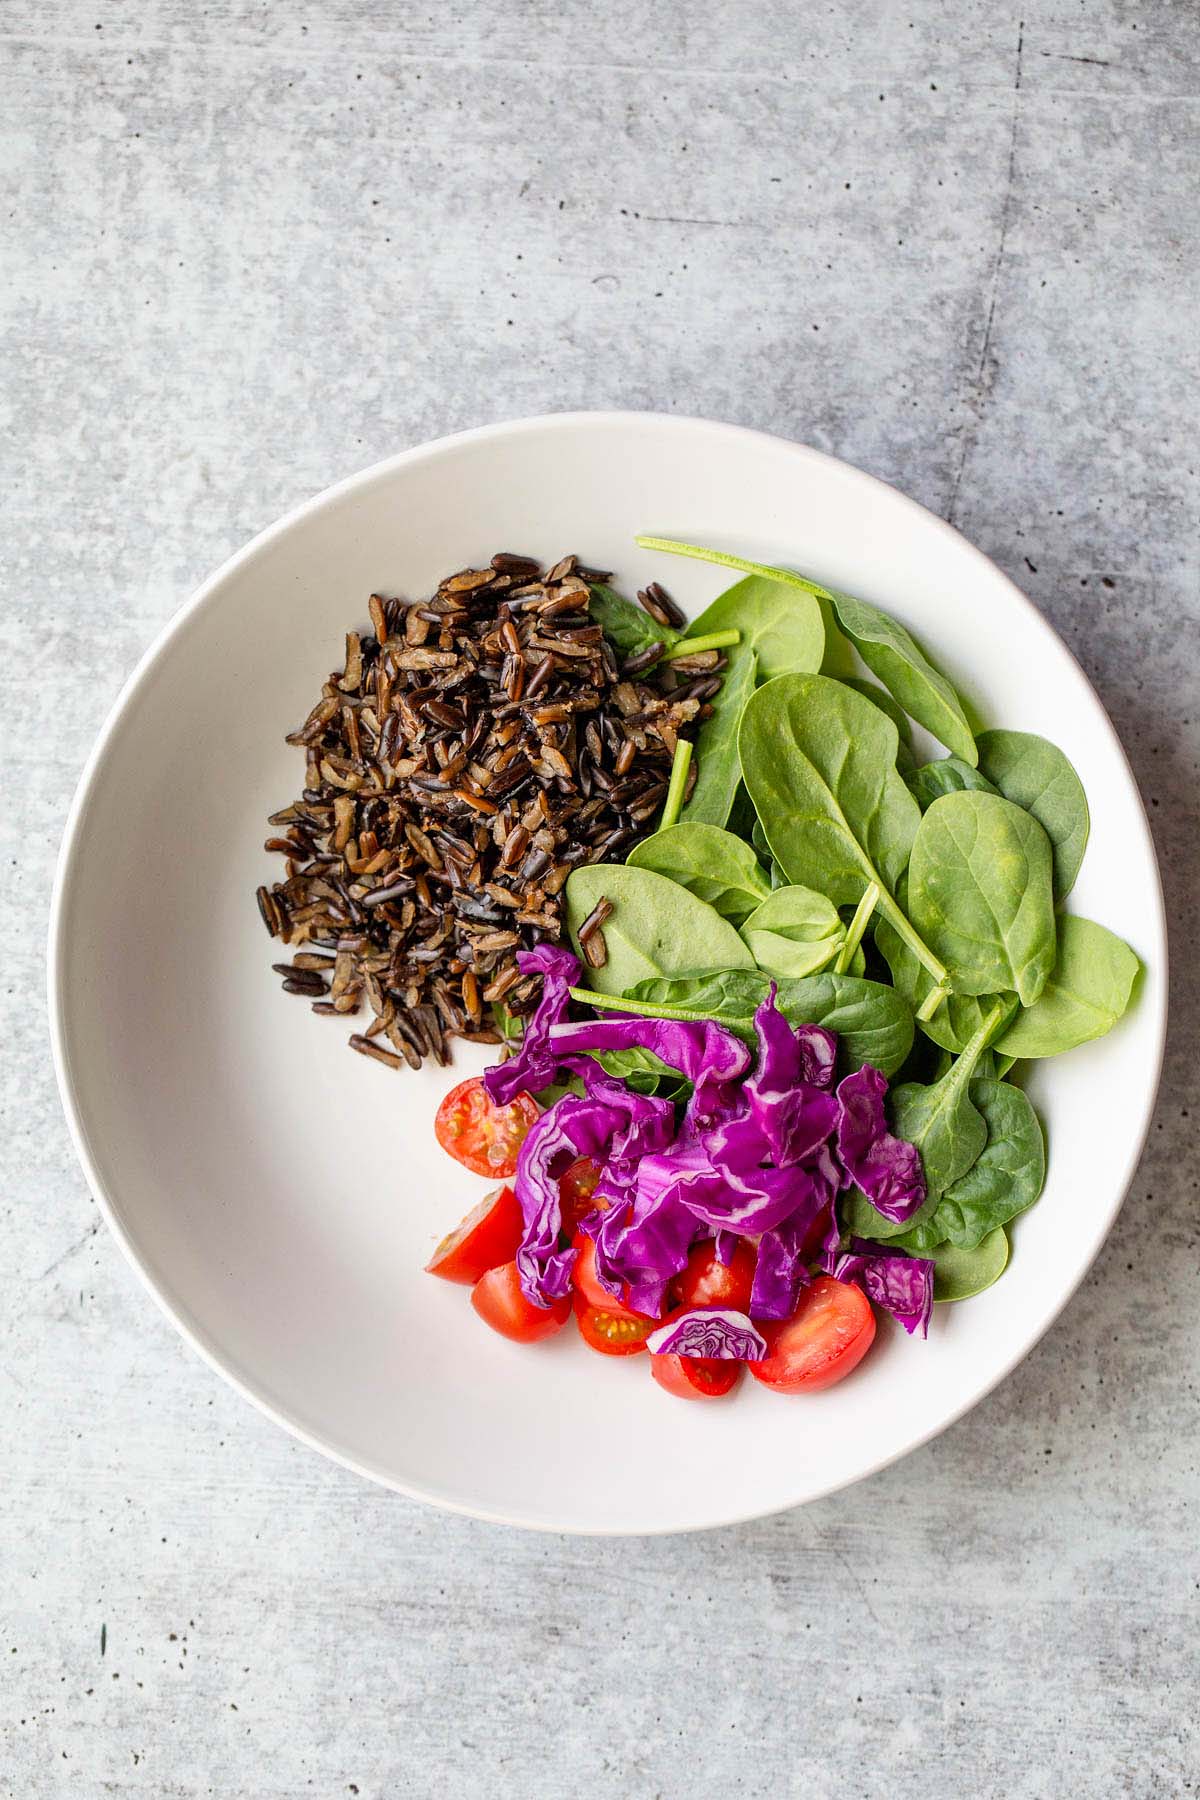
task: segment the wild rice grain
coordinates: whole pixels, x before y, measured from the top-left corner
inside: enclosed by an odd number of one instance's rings
[[[386,1050],[364,1035],[356,1033],[351,1035],[348,1041],[351,1048],[363,1055],[370,1057],[396,1070],[402,1066],[401,1058]]]
[[[580,925],[577,936],[581,946],[585,946],[596,932],[603,926],[614,910],[613,905],[606,897],[602,897],[584,922]]]
[[[586,944],[580,943],[584,958],[590,967],[597,969],[604,967],[607,961],[607,946],[603,932],[598,926],[590,936]]]

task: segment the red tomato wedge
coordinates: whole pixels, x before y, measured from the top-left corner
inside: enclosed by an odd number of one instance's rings
[[[476,1284],[470,1301],[481,1318],[500,1334],[518,1343],[532,1343],[553,1335],[563,1328],[570,1315],[571,1305],[569,1297],[555,1302],[546,1310],[530,1302],[521,1289],[516,1261],[509,1261],[486,1272]]]
[[[803,1293],[795,1313],[786,1321],[758,1323],[769,1349],[766,1358],[746,1364],[753,1377],[778,1392],[814,1392],[829,1387],[851,1372],[866,1354],[875,1336],[875,1319],[869,1302],[858,1287],[819,1275]]]
[[[528,1093],[521,1093],[507,1106],[495,1106],[488,1096],[481,1079],[476,1076],[457,1085],[441,1102],[435,1118],[435,1134],[442,1148],[476,1174],[508,1180],[515,1174],[519,1149],[539,1113],[536,1103]]]
[[[591,1304],[580,1294],[575,1295],[574,1308],[580,1334],[591,1349],[608,1356],[627,1356],[644,1351],[646,1337],[656,1328],[657,1321],[620,1310],[606,1310]]]
[[[593,1197],[600,1174],[600,1165],[589,1157],[581,1157],[569,1165],[560,1180],[559,1190],[563,1229],[569,1237],[574,1234],[581,1219],[597,1208],[597,1203]]]
[[[577,1231],[571,1241],[578,1253],[572,1272],[572,1284],[584,1301],[600,1311],[622,1318],[639,1319],[644,1317],[620,1302],[601,1284],[596,1273],[596,1254],[594,1241]],[[652,1320],[651,1329],[656,1322]]]
[[[693,1400],[710,1400],[720,1398],[730,1393],[740,1379],[742,1364],[732,1359],[695,1358],[672,1354],[650,1354],[651,1372],[656,1382],[667,1392],[677,1397]]]
[[[727,1308],[743,1312],[748,1311],[756,1261],[756,1251],[742,1239],[738,1241],[728,1268],[717,1257],[715,1242],[711,1240],[693,1246],[686,1267],[672,1280],[670,1290],[673,1299],[686,1308]]]
[[[427,1272],[453,1282],[472,1286],[489,1270],[514,1258],[523,1234],[522,1213],[512,1188],[504,1184],[490,1192],[438,1246],[426,1267]]]

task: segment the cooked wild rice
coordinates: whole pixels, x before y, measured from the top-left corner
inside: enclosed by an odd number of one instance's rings
[[[291,962],[273,964],[287,992],[305,995],[322,1016],[357,1015],[366,1001],[374,1017],[350,1047],[391,1067],[418,1066],[426,1054],[445,1064],[451,1037],[498,1043],[489,1009],[498,1002],[517,1016],[531,1008],[538,979],[520,975],[515,952],[562,933],[564,886],[572,867],[621,856],[649,829],[665,795],[678,734],[703,716],[719,683],[716,657],[658,666],[646,651],[623,664],[591,615],[589,582],[608,579],[568,555],[543,575],[535,559],[501,553],[487,567],[454,573],[423,603],[370,596],[371,633],[348,632],[344,667],[331,674],[306,722],[286,740],[306,752],[306,784],[299,799],[271,816],[266,849],[286,857],[287,878],[257,891],[266,930],[290,948]],[[638,597],[657,622],[674,627],[683,616],[654,583]],[[601,907],[586,924],[585,955],[599,967],[605,956]]]

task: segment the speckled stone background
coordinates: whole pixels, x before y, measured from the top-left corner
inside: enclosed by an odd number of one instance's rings
[[[103,1796],[684,1796],[1149,1796],[1195,1792],[1198,1775],[1197,1170],[1195,1119],[1200,631],[1197,430],[1200,17],[1192,0],[784,0],[479,0],[416,8],[381,0],[5,0],[0,9],[2,444],[4,1043],[0,1299],[0,1792],[24,1799]],[[896,483],[956,523],[1032,593],[1085,664],[1121,731],[1151,809],[1171,909],[1176,973],[1171,1053],[1151,1143],[1117,1229],[1067,1314],[1017,1374],[955,1429],[882,1476],[808,1510],[704,1537],[599,1543],[523,1535],[433,1513],[360,1483],[259,1418],[184,1348],[108,1241],[70,1150],[49,1066],[42,1001],[46,902],[65,810],[88,747],[129,666],[196,582],[259,528],[342,474],[427,437],[508,415],[603,404],[677,410],[759,425],[828,449]]]

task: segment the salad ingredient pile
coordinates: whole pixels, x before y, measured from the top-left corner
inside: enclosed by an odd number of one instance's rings
[[[920,1209],[928,1196],[918,1152],[891,1132],[884,1112],[887,1079],[865,1063],[837,1078],[838,1040],[818,1024],[789,1025],[770,988],[752,1018],[755,1052],[719,1023],[628,1018],[571,1022],[567,1016],[581,964],[568,951],[546,945],[520,955],[522,973],[542,976],[542,996],[514,1056],[449,1097],[464,1129],[438,1135],[459,1159],[476,1168],[480,1142],[521,1145],[502,1165],[516,1179],[477,1209],[434,1255],[429,1272],[474,1284],[473,1305],[501,1334],[526,1343],[554,1334],[574,1311],[583,1340],[603,1354],[625,1356],[648,1350],[659,1383],[690,1398],[715,1398],[733,1388],[740,1364],[778,1391],[811,1391],[847,1374],[869,1347],[876,1327],[868,1297],[911,1331],[926,1332],[933,1296],[932,1262],[858,1238],[845,1250],[838,1199],[852,1181],[901,1227]],[[604,1065],[643,1053],[686,1083],[686,1101],[639,1093]],[[530,1092],[564,1080],[572,1085],[530,1124]]]
[[[672,657],[718,643],[728,664],[691,741],[678,741],[655,830],[612,860],[590,859],[565,880],[566,918],[577,957],[548,942],[514,952],[523,998],[542,986],[535,1010],[505,1032],[508,1060],[487,1072],[481,1091],[507,1123],[490,1128],[495,1142],[524,1128],[531,1094],[540,1108],[514,1160],[503,1257],[477,1281],[475,1308],[511,1337],[547,1336],[575,1313],[584,1340],[607,1355],[648,1352],[656,1380],[671,1393],[708,1400],[731,1389],[743,1364],[767,1387],[807,1392],[844,1376],[870,1348],[878,1309],[924,1336],[934,1300],[963,1300],[992,1284],[1008,1264],[1010,1223],[1040,1196],[1046,1164],[1042,1128],[1019,1082],[1022,1060],[1065,1052],[1110,1030],[1132,1000],[1140,965],[1133,951],[1104,927],[1063,910],[1089,836],[1086,796],[1068,758],[1045,738],[1004,728],[977,733],[953,684],[901,625],[879,609],[775,567],[662,539],[639,539],[643,546],[732,566],[742,577],[681,632],[671,618],[652,624]],[[922,731],[947,753],[922,758]]]

